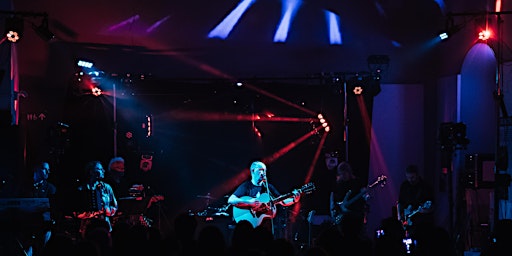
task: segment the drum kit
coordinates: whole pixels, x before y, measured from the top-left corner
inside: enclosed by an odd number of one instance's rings
[[[114,225],[120,223],[125,223],[131,226],[136,225],[142,225],[147,227],[151,227],[153,220],[146,216],[146,210],[156,203],[165,199],[162,195],[146,196],[144,185],[134,184],[129,190],[129,197],[123,197],[118,199],[119,210],[118,213],[114,218]]]
[[[203,217],[229,217],[230,215],[228,212],[230,205],[226,203],[227,204],[220,205],[216,207],[212,206],[211,205],[211,200],[215,201],[218,199],[214,197],[213,198],[209,192],[207,195],[197,195],[197,198],[200,198],[205,200],[205,208],[202,210],[195,213],[192,213],[192,215]]]

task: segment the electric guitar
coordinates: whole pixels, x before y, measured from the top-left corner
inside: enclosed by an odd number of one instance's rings
[[[402,223],[404,227],[413,225],[412,224],[411,217],[422,211],[423,209],[427,209],[431,208],[432,204],[432,201],[426,201],[426,202],[420,205],[417,209],[413,210],[412,209],[412,205],[410,205],[406,208],[404,210],[404,219]]]
[[[259,226],[265,218],[274,218],[276,214],[276,210],[275,205],[280,202],[295,195],[291,192],[272,199],[268,193],[263,193],[256,198],[262,202],[261,206],[257,208],[245,208],[233,207],[233,218],[237,223],[242,220],[247,220],[255,227]],[[309,183],[304,185],[299,189],[296,190],[300,193],[304,193],[308,194],[315,190],[315,187],[313,183]],[[253,197],[245,196],[241,199],[249,199]]]
[[[356,195],[352,198],[348,199],[352,193],[352,191],[347,192],[347,193],[344,198],[341,202],[336,202],[336,204],[339,208],[340,210],[335,209],[332,214],[333,222],[333,224],[337,225],[340,224],[342,219],[344,215],[345,214],[350,211],[347,207],[349,206],[367,194],[369,189],[375,187],[378,183],[382,186],[386,183],[387,177],[383,175],[380,175],[375,181],[364,188]]]

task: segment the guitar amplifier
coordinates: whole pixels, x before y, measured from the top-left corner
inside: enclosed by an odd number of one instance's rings
[[[463,177],[463,181],[466,188],[494,188],[494,164],[495,166],[494,158],[494,154],[469,154],[465,156],[465,172]]]
[[[50,203],[48,198],[2,198],[0,201],[0,225],[6,229],[17,230],[31,228],[37,228],[42,227],[51,220],[50,215]]]

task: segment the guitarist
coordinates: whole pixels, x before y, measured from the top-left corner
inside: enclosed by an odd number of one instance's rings
[[[366,184],[361,181],[358,177],[354,175],[351,165],[347,162],[341,162],[337,167],[335,181],[331,189],[330,198],[330,209],[333,222],[341,232],[344,230],[343,223],[345,223],[344,219],[349,219],[354,228],[358,229],[358,231],[363,231],[367,210],[368,209],[366,201],[368,199]],[[350,201],[352,203],[346,203]]]
[[[409,165],[406,169],[405,174],[406,180],[402,182],[399,192],[399,198],[397,204],[397,217],[402,223],[409,236],[413,236],[414,231],[418,226],[425,225],[434,225],[433,206],[433,199],[434,197],[432,188],[419,174],[418,167],[415,165]]]
[[[227,203],[239,209],[247,209],[248,214],[243,219],[250,220],[254,227],[264,225],[271,230],[273,230],[273,225],[271,220],[276,216],[276,205],[272,205],[268,199],[279,197],[281,194],[272,184],[268,183],[266,174],[267,168],[265,164],[261,161],[254,161],[250,166],[251,179],[244,182],[239,185],[228,199]],[[300,193],[295,189],[292,196],[276,203],[283,206],[289,206],[299,201],[300,199]],[[237,217],[233,216],[238,223]],[[256,221],[258,220],[263,220],[260,222]],[[235,208],[233,212],[235,213]]]
[[[86,177],[86,181],[76,189],[78,190],[76,199],[78,203],[76,211],[74,213],[75,217],[81,220],[81,226],[79,231],[82,236],[85,235],[86,229],[93,224],[101,224],[108,228],[109,232],[112,231],[112,219],[118,209],[118,203],[111,186],[107,183],[103,181],[105,177],[105,171],[100,161],[90,161],[85,165]]]

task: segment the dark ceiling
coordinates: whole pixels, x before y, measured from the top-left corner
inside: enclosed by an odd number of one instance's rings
[[[334,73],[343,74],[370,70],[366,59],[371,55],[388,55],[391,63],[382,71],[382,81],[390,83],[420,83],[425,77],[449,75],[458,73],[465,54],[474,42],[471,38],[478,19],[471,13],[488,13],[494,11],[494,1],[478,0],[463,1],[405,0],[344,1],[318,0],[287,1],[267,0],[240,1],[236,0],[220,1],[167,1],[163,0],[143,1],[100,1],[16,0],[12,9],[19,12],[48,13],[49,27],[57,38],[47,43],[42,40],[29,28],[31,23],[39,24],[39,17],[27,17],[25,21],[25,37],[18,45],[20,74],[38,77],[44,75],[57,76],[71,69],[76,58],[86,58],[94,61],[97,67],[108,73],[151,74],[158,77],[225,78],[264,77],[303,77]],[[209,33],[240,3],[251,3],[225,39],[207,37]],[[282,16],[282,5],[287,2],[302,2],[293,19],[285,42],[274,43],[272,39]],[[454,16],[454,24],[464,24],[463,28],[451,41],[433,45],[432,40],[445,25],[449,13],[464,15]],[[338,16],[342,43],[337,45],[330,45],[325,14],[326,10]],[[503,59],[510,59],[510,52],[507,46],[509,33],[505,32],[503,36],[504,48]],[[502,15],[504,31],[508,30],[507,15]],[[503,11],[512,10],[508,2],[502,7]],[[488,20],[492,23],[497,15],[488,15]]]

